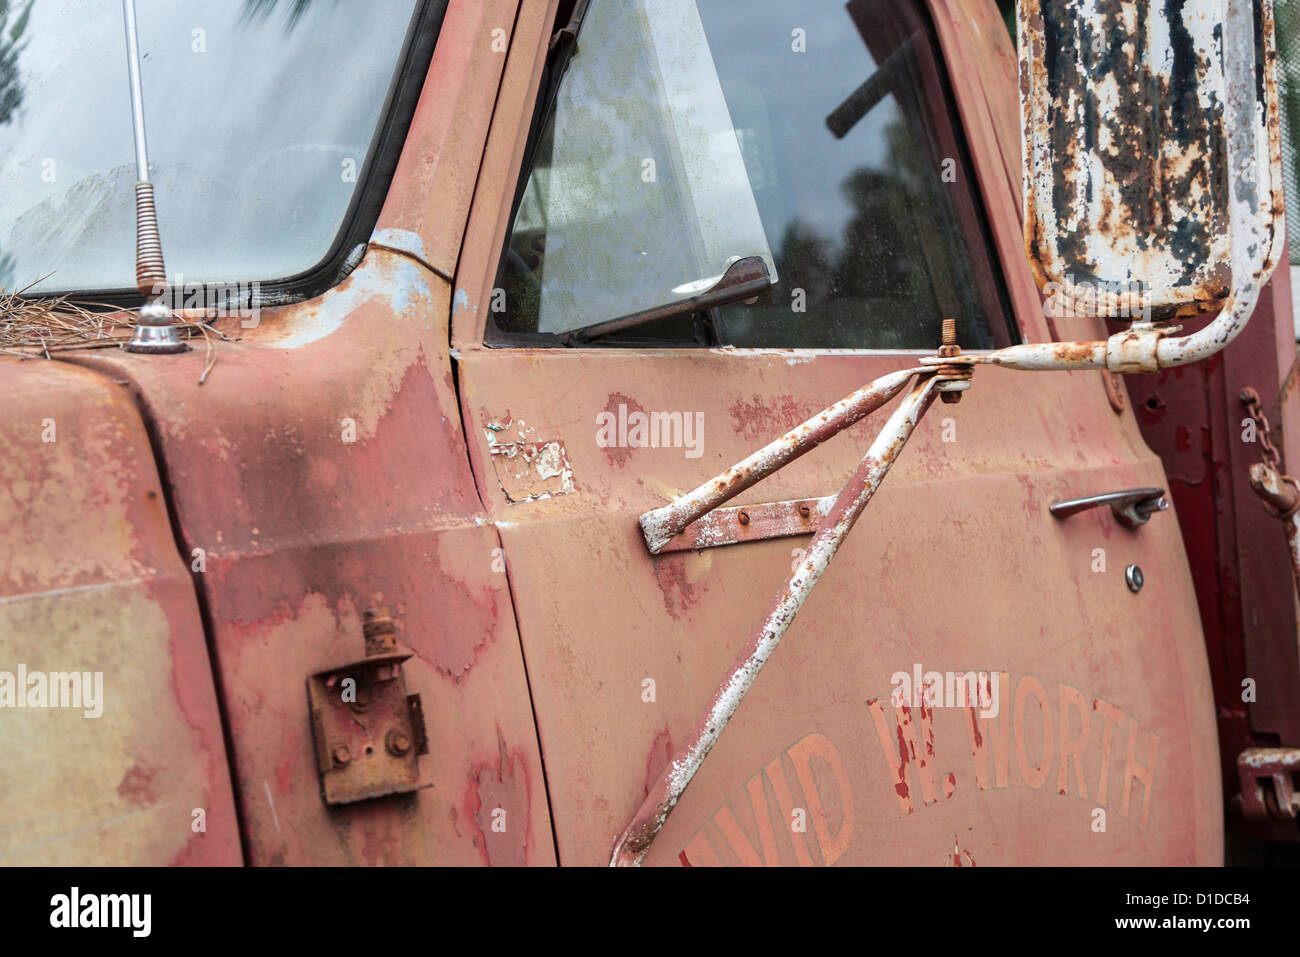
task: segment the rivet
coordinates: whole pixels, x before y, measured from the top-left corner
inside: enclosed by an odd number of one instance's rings
[[[1140,591],[1144,584],[1144,578],[1141,568],[1136,564],[1129,564],[1125,570],[1125,580],[1128,587],[1132,592],[1136,593]]]

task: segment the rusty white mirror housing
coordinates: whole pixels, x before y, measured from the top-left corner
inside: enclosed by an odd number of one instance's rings
[[[1284,244],[1284,208],[1272,0],[1188,0],[1180,8],[1144,0],[1019,0],[1025,246],[1030,265],[1054,312],[1129,319],[1132,327],[1104,343],[1060,343],[1014,347],[989,356],[986,361],[1018,368],[1107,368],[1115,372],[1145,372],[1204,359],[1230,342],[1245,324]],[[1218,310],[1220,315],[1200,331],[1181,337],[1169,319]]]

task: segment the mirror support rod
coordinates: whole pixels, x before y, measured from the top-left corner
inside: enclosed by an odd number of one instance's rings
[[[649,552],[656,555],[678,534],[693,522],[863,418],[896,396],[914,376],[929,370],[913,368],[885,375],[837,402],[692,491],[659,508],[647,512],[640,517],[640,526]]]
[[[922,375],[879,433],[852,477],[838,495],[825,522],[820,527],[801,562],[763,623],[756,629],[717,688],[705,713],[699,719],[613,848],[611,866],[638,866],[678,801],[849,532],[898,457],[917,424],[943,388],[948,385],[943,372]],[[912,377],[915,369],[894,376],[906,375],[905,382]]]
[[[137,232],[136,251],[136,287],[145,298],[131,341],[125,346],[128,352],[166,354],[186,351],[188,347],[180,338],[172,322],[170,309],[165,305],[166,275],[148,162],[137,26],[134,0],[123,0],[123,6],[137,175],[135,187]]]

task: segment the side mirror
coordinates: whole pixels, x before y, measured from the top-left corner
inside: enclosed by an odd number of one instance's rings
[[[1102,315],[1149,323],[1222,309],[1213,334],[1161,342],[1159,367],[1202,358],[1223,347],[1243,326],[1284,245],[1284,204],[1272,0],[1188,0],[1180,4],[1130,0],[1019,0],[1019,49],[1023,142],[1024,238],[1030,265],[1058,315]],[[1112,371],[1152,371],[1148,368],[1117,368],[1111,360]]]

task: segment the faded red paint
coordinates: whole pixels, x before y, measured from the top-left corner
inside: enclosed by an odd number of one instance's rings
[[[123,777],[117,788],[118,794],[132,803],[142,807],[150,807],[158,802],[158,795],[154,788],[154,779],[158,770],[145,764],[137,764],[131,767]]]
[[[681,619],[697,605],[707,591],[707,584],[691,582],[686,564],[693,559],[689,556],[682,553],[665,557],[654,565],[654,575],[659,587],[664,608],[675,619]]]
[[[666,726],[656,734],[651,746],[647,759],[645,773],[645,792],[648,796],[651,789],[662,773],[673,753],[671,733]]]
[[[493,761],[475,763],[469,772],[462,809],[466,819],[472,822],[472,840],[482,857],[482,863],[491,866],[518,866],[528,863],[529,849],[532,840],[530,807],[531,787],[524,764],[524,754],[518,749],[509,749],[498,731],[498,754]]]
[[[645,408],[634,399],[620,392],[613,392],[609,394],[608,399],[602,411],[612,414],[617,418],[619,414],[620,406],[625,407],[628,414],[635,412],[646,414]],[[610,464],[619,468],[624,468],[633,455],[633,448],[617,445],[610,445],[603,448],[605,456]]]

